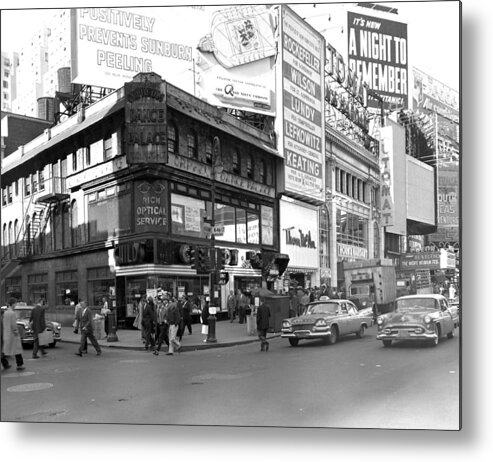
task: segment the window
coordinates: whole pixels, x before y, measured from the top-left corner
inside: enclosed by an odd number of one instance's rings
[[[273,245],[274,243],[273,233],[274,225],[274,221],[273,217],[274,217],[273,209],[274,208],[262,205],[261,208],[261,217],[262,239],[262,244],[267,245]]]
[[[206,214],[206,206],[205,201],[177,194],[171,194],[171,213],[172,233],[193,237],[205,237],[204,226],[204,218]]]
[[[7,186],[7,203],[12,203],[12,192],[13,188],[11,183],[10,185]]]
[[[6,188],[3,188],[2,191],[2,204],[4,207],[7,203],[7,193]]]
[[[113,135],[109,134],[104,138],[103,143],[103,160],[105,161],[109,159],[113,156],[112,136]]]
[[[265,183],[265,178],[266,168],[265,161],[263,160],[260,161],[259,172],[259,182],[263,184]]]
[[[72,168],[73,172],[76,172],[77,170],[78,165],[77,164],[77,152],[74,152],[72,155]]]
[[[68,306],[75,305],[78,301],[79,296],[78,293],[78,277],[77,270],[66,270],[64,271],[55,273],[56,305],[61,306]]]
[[[177,151],[177,131],[174,122],[168,122],[167,131],[167,148],[169,153],[176,153]]]
[[[6,300],[12,297],[18,300],[22,300],[21,277],[5,278],[5,290]]]
[[[31,175],[32,188],[32,192],[33,194],[37,192],[38,192],[38,175],[39,174],[35,173]]]
[[[246,157],[246,170],[247,178],[252,179],[254,178],[253,164],[253,160],[251,155],[249,153]]]
[[[110,298],[110,295],[113,291],[115,284],[114,276],[108,267],[100,267],[98,268],[92,268],[87,270],[88,298],[88,305],[92,306],[101,307],[103,304],[103,297]]]
[[[40,303],[45,304],[47,300],[48,284],[48,276],[47,272],[42,274],[36,274],[28,275],[28,303],[31,304]]]
[[[78,214],[77,201],[73,200],[71,204],[70,213],[71,216],[70,221],[71,231],[72,235],[71,237],[72,241],[72,245],[75,246],[79,245],[81,242],[80,235],[80,231],[78,228]]]
[[[29,196],[31,193],[31,181],[30,177],[26,177],[24,180],[25,184],[25,196]]]
[[[209,139],[205,141],[205,160],[207,164],[212,164],[212,162],[213,152],[212,154],[213,145],[212,141]]]
[[[85,162],[86,166],[90,166],[91,164],[91,150],[89,146],[84,148],[83,147],[85,154]]]
[[[40,171],[39,172],[39,190],[42,191],[45,189],[45,184],[44,171],[42,170]]]
[[[232,154],[232,173],[239,175],[240,175],[241,171],[240,161],[240,157],[238,152],[239,151],[235,149]]]
[[[187,134],[187,156],[194,159],[197,159],[197,148],[196,135],[193,131]]]

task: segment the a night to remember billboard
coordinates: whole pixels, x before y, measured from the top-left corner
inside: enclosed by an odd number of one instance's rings
[[[363,15],[358,13],[348,12],[348,57],[349,67],[363,78],[363,81],[383,99],[385,109],[408,108],[408,57],[407,24],[380,18]],[[369,98],[369,107],[378,107],[378,102]]]

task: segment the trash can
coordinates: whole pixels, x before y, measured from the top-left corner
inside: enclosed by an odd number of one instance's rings
[[[97,314],[93,317],[93,329],[96,340],[100,340],[105,337],[104,324],[104,316],[101,316]]]
[[[246,316],[247,323],[246,321],[247,329],[247,335],[252,336],[253,336],[257,335],[256,320],[256,316],[252,314]]]

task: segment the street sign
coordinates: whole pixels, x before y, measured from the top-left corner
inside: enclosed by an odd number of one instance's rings
[[[229,281],[229,273],[227,272],[221,271],[219,275],[219,281],[218,281],[220,285],[224,285],[228,283]]]
[[[213,234],[217,236],[220,236],[224,234],[224,229],[225,231],[224,225],[217,225],[213,227]]]

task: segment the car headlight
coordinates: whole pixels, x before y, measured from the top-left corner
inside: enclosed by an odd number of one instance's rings
[[[425,325],[426,324],[430,324],[431,322],[431,317],[428,315],[427,314],[424,318]]]
[[[289,321],[285,320],[284,320],[282,324],[283,328],[289,328],[291,327],[291,323]]]
[[[384,322],[384,318],[382,317],[378,317],[377,319],[377,323],[378,325],[382,325]]]
[[[368,302],[364,301],[361,303],[363,304],[361,305],[365,307],[367,303]]]
[[[325,320],[324,319],[320,319],[316,321],[315,326],[316,327],[323,327],[327,326],[327,324]]]

